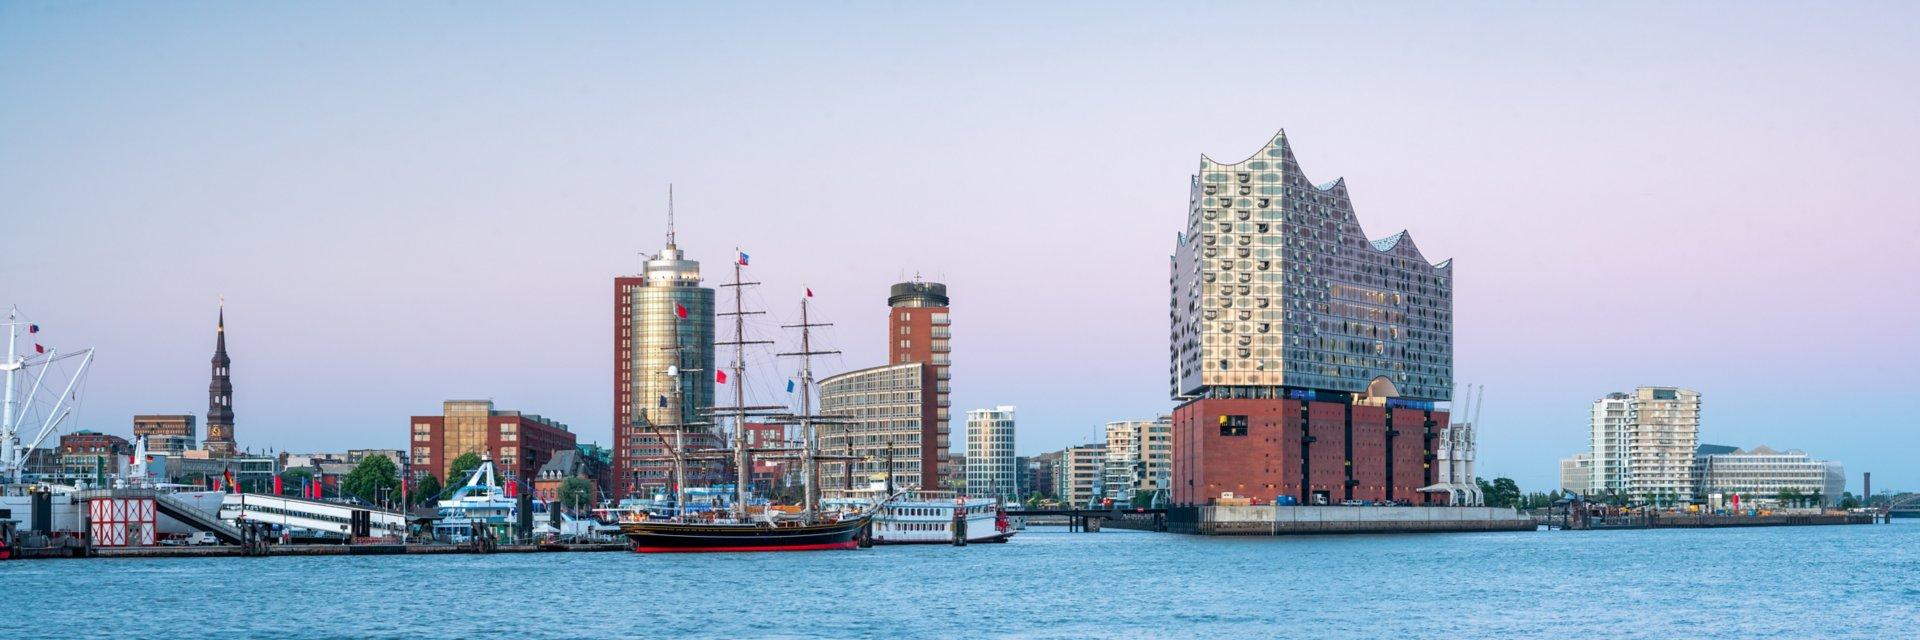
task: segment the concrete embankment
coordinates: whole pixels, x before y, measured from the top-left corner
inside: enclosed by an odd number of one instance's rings
[[[1206,535],[1285,535],[1507,531],[1530,531],[1536,528],[1534,521],[1512,509],[1484,507],[1434,507],[1428,506],[1394,507],[1265,506],[1215,506],[1170,508],[1167,514],[1167,527],[1170,532]]]
[[[470,546],[460,545],[386,544],[344,545],[296,545],[269,545],[263,553],[248,554],[244,547],[227,545],[211,546],[96,547],[92,551],[92,557],[113,558],[156,558],[245,556],[250,555],[285,556],[448,554],[481,553]],[[590,544],[504,544],[493,547],[486,553],[591,552],[620,551],[626,549],[625,545],[618,543],[594,543]]]

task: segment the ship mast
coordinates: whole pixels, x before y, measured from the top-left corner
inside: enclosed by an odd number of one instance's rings
[[[801,332],[800,352],[778,354],[784,356],[797,356],[801,358],[800,382],[801,399],[800,416],[802,431],[802,480],[804,489],[803,508],[803,517],[809,522],[813,521],[819,495],[818,463],[819,455],[815,430],[816,424],[811,401],[814,380],[811,368],[811,355],[838,354],[838,350],[816,351],[811,348],[810,327],[832,326],[828,323],[811,323],[809,318],[808,299],[802,297],[800,323],[796,325],[786,325],[786,328],[799,328]]]
[[[737,249],[733,267],[733,282],[720,285],[734,289],[734,311],[715,315],[731,315],[734,320],[734,341],[715,344],[729,344],[735,347],[735,356],[732,365],[734,404],[729,408],[733,414],[733,457],[736,468],[736,492],[734,510],[736,521],[747,522],[747,504],[751,474],[751,463],[745,428],[748,411],[768,408],[747,406],[745,394],[745,347],[750,344],[767,344],[771,341],[750,341],[745,339],[745,316],[763,313],[758,311],[748,311],[744,308],[743,287],[760,283],[743,281],[743,265],[745,254]]]
[[[35,343],[35,356],[20,354],[18,350],[19,330],[25,326],[29,335],[39,332],[38,326],[20,318],[18,307],[12,307],[3,323],[8,333],[6,359],[0,366],[5,373],[4,405],[0,407],[0,482],[19,482],[23,479],[24,469],[31,454],[74,411],[68,400],[78,400],[74,388],[88,370],[93,356],[93,349],[88,349],[62,354],[56,349],[43,350]],[[38,395],[50,367],[55,362],[77,356],[83,358],[43,420],[31,441],[22,445],[20,431],[27,409]],[[24,397],[17,395],[17,376],[33,365],[40,367]]]

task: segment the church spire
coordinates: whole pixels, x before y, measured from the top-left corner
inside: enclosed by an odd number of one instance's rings
[[[230,359],[226,350],[224,326],[224,296],[222,296],[216,326],[216,348],[211,360],[212,374],[209,390],[209,404],[206,422],[207,432],[204,448],[214,457],[232,457],[237,450],[233,430],[234,416],[232,408],[232,387],[230,379]]]

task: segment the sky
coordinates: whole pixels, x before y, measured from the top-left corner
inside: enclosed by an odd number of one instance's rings
[[[1920,488],[1914,382],[1920,372],[1920,267],[1913,168],[1920,165],[1919,6],[1911,3],[1744,3],[992,4],[64,3],[3,2],[0,21],[0,303],[20,305],[49,347],[98,350],[73,427],[128,434],[133,413],[204,412],[216,306],[225,295],[240,445],[298,451],[405,446],[407,416],[436,414],[445,398],[481,398],[569,423],[585,442],[611,440],[612,277],[632,273],[664,242],[667,185],[675,190],[680,246],[719,281],[736,246],[750,252],[762,336],[793,319],[803,287],[812,289],[821,340],[845,353],[820,363],[823,374],[882,364],[887,286],[916,275],[948,284],[953,301],[953,411],[1015,404],[1021,455],[1099,439],[1104,422],[1167,413],[1167,259],[1185,219],[1188,181],[1202,154],[1236,162],[1285,128],[1310,179],[1347,178],[1359,219],[1372,238],[1409,229],[1430,260],[1455,259],[1456,383],[1484,385],[1478,472],[1542,490],[1557,486],[1557,459],[1585,449],[1590,402],[1637,385],[1677,385],[1703,393],[1702,442],[1796,448],[1846,463],[1850,490],[1871,470],[1878,488]],[[769,365],[755,389],[773,389],[788,374]]]

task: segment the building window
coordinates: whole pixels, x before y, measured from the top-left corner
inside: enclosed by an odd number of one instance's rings
[[[1221,415],[1220,420],[1220,436],[1248,436],[1248,417],[1244,415]]]

